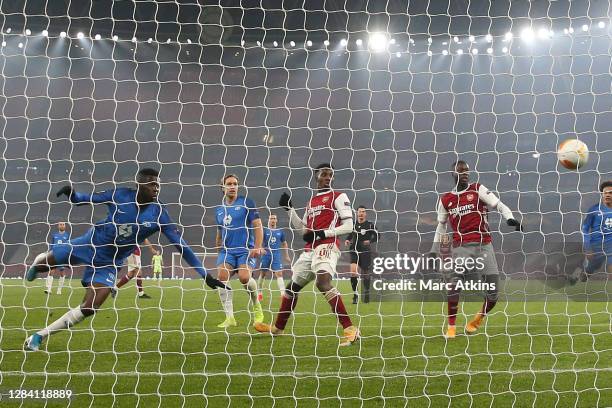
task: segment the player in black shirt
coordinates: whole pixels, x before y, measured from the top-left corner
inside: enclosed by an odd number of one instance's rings
[[[349,247],[351,262],[351,284],[353,291],[353,304],[357,304],[358,298],[358,293],[357,289],[358,277],[362,275],[362,287],[363,303],[369,303],[370,275],[372,244],[378,241],[378,235],[374,223],[367,220],[367,214],[365,206],[361,205],[357,211],[357,219],[354,225],[353,232],[346,237],[345,245]]]

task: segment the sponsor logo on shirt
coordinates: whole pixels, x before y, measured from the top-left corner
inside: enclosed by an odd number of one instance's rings
[[[475,207],[474,204],[469,204],[461,206],[460,206],[453,208],[448,213],[452,216],[462,216],[467,214],[473,211]]]

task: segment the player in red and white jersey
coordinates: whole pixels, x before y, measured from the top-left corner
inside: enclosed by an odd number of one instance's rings
[[[340,346],[347,346],[359,339],[359,330],[353,324],[347,313],[340,292],[331,284],[336,272],[337,262],[340,256],[339,243],[339,237],[350,233],[353,228],[352,210],[347,194],[332,190],[333,170],[330,164],[326,163],[316,167],[315,174],[317,185],[317,193],[310,199],[302,220],[297,214],[292,205],[289,194],[283,193],[279,201],[279,205],[289,212],[291,223],[294,227],[303,233],[303,238],[306,242],[304,251],[292,267],[292,280],[282,295],[280,308],[275,322],[272,326],[262,323],[253,326],[260,332],[269,332],[275,335],[281,334],[297,303],[298,293],[310,282],[314,280],[317,288],[325,297],[344,330],[344,337],[341,342]]]
[[[140,298],[147,299],[152,298],[144,292],[142,281],[141,272],[142,265],[141,258],[141,250],[138,246],[133,253],[127,258],[127,272],[119,281],[116,285],[117,290],[126,284],[136,276],[136,285],[138,292],[138,297]],[[151,242],[147,239],[145,239],[144,244],[148,246],[152,254],[156,254]]]
[[[438,223],[431,252],[436,255],[440,253],[440,246],[441,238],[446,232],[446,225],[449,221],[453,232],[453,242],[452,255],[455,260],[472,258],[475,265],[481,265],[478,271],[486,283],[495,289],[488,290],[482,308],[470,322],[464,327],[467,333],[475,333],[482,323],[487,313],[495,306],[498,297],[499,271],[492,245],[487,216],[488,208],[496,208],[502,215],[508,225],[514,227],[518,231],[522,231],[521,225],[514,217],[511,210],[497,197],[484,186],[478,183],[469,183],[469,167],[465,161],[457,161],[453,166],[453,176],[455,180],[456,189],[443,195],[439,200],[437,212]],[[460,288],[456,284],[465,275],[454,270],[452,274],[452,288],[448,293],[448,327],[446,333],[446,338],[454,338],[456,334],[455,322],[458,308]]]

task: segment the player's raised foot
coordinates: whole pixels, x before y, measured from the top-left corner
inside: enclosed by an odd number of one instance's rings
[[[142,293],[144,294],[138,296],[139,299],[151,299],[152,297],[146,293]]]
[[[259,303],[253,305],[254,321],[255,324],[260,323],[262,323],[264,319],[264,316],[261,304]]]
[[[219,328],[227,328],[237,326],[237,323],[234,316],[230,316],[232,317],[226,317],[226,318],[223,322],[216,326]]]
[[[471,321],[466,324],[465,328],[465,332],[469,334],[472,334],[476,332],[479,328],[484,320],[484,316],[482,314],[478,313]]]
[[[32,266],[27,270],[26,275],[26,280],[28,281],[32,281],[36,279],[38,272],[35,266]]]
[[[36,333],[27,338],[24,344],[24,350],[31,351],[38,351],[42,343],[43,337]]]
[[[581,278],[583,274],[584,273],[582,268],[578,267],[568,276],[568,281],[570,285],[575,285]]]
[[[447,339],[454,339],[456,336],[456,326],[452,325],[454,326],[448,326],[448,327],[444,336]]]
[[[342,346],[349,346],[356,342],[360,337],[360,332],[358,328],[354,326],[350,326],[346,328],[345,328],[343,332],[344,335],[339,345]]]
[[[262,322],[257,322],[252,326],[254,327],[256,331],[263,333],[269,333],[274,336],[283,334],[283,330],[276,328],[276,326],[267,324]]]

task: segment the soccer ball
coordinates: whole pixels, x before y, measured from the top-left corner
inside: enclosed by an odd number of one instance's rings
[[[575,139],[569,139],[564,141],[559,145],[557,153],[558,159],[561,165],[568,169],[572,169],[572,170],[580,168],[588,162],[589,152],[587,145],[582,141]]]

